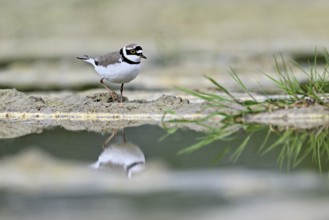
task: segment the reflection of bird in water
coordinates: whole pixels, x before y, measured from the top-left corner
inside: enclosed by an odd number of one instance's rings
[[[104,149],[98,158],[97,162],[96,162],[91,166],[96,169],[102,168],[106,166],[113,169],[118,168],[123,168],[129,178],[131,178],[132,174],[139,172],[143,170],[145,166],[145,157],[143,153],[140,148],[136,145],[130,142],[126,142],[124,134],[123,132],[123,140],[115,143],[109,144],[110,140],[115,136],[116,132],[113,132],[111,136],[107,140],[104,145]]]

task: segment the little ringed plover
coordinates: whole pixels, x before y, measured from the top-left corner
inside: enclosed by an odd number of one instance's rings
[[[118,51],[112,52],[99,57],[94,58],[87,55],[80,56],[82,57],[76,57],[93,65],[97,73],[102,77],[100,82],[110,93],[113,99],[116,100],[115,93],[105,85],[103,81],[104,79],[111,83],[116,83],[121,84],[120,92],[121,96],[120,102],[122,102],[122,98],[123,88],[124,84],[129,82],[136,78],[139,73],[141,65],[141,58],[147,59],[143,54],[143,50],[142,47],[136,44],[132,43],[125,46]]]

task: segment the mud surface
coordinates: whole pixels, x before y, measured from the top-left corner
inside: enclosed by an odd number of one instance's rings
[[[61,112],[68,113],[77,112],[100,113],[137,114],[135,113],[156,114],[162,114],[167,110],[177,111],[177,113],[195,113],[201,111],[197,107],[200,105],[193,105],[192,109],[188,100],[173,96],[168,96],[164,95],[153,101],[140,100],[128,101],[121,103],[117,101],[113,102],[111,96],[107,93],[95,93],[97,94],[83,96],[78,94],[71,94],[63,97],[49,98],[45,97],[43,98],[29,95],[17,91],[13,89],[14,90],[0,90],[0,101],[2,104],[0,107],[0,112],[18,112],[41,113],[46,113]]]
[[[0,90],[0,106],[1,130],[0,137],[5,138],[11,138],[31,133],[38,133],[45,129],[57,126],[61,126],[68,130],[85,130],[99,132],[110,132],[114,129],[118,129],[146,124],[154,124],[163,126],[164,121],[166,126],[171,126],[170,120],[175,119],[197,119],[203,117],[219,109],[209,107],[207,103],[194,99],[192,103],[188,99],[170,95],[162,95],[154,100],[147,100],[139,99],[131,101],[127,100],[122,103],[116,101],[113,102],[110,95],[106,93],[93,93],[89,94],[79,93],[72,93],[54,96],[50,95],[42,95],[42,96],[26,94],[13,89]],[[310,105],[312,106],[299,107],[255,114],[246,116],[243,120],[248,123],[260,123],[281,126],[287,126],[299,128],[311,128],[329,124],[329,109],[325,107],[317,105]],[[185,123],[177,126],[185,126],[195,130],[200,130],[200,127],[192,123],[187,124]],[[221,126],[220,121],[222,117],[218,117],[211,120],[216,126]],[[232,105],[232,109],[221,110],[232,114],[236,113]],[[246,99],[246,96],[240,95],[241,99]],[[258,99],[263,100],[264,96],[259,96]]]
[[[310,106],[290,109],[282,109],[272,112],[266,112],[253,115],[249,115],[244,118],[246,123],[258,123],[286,127],[290,127],[300,129],[308,129],[315,128],[323,126],[329,126],[329,109],[323,106],[315,104]]]
[[[170,119],[174,117],[182,118],[186,117],[190,118],[200,117],[210,110],[205,108],[203,103],[191,103],[186,99],[173,96],[163,95],[153,101],[141,100],[125,101],[122,103],[112,101],[110,95],[106,93],[97,93],[90,95],[74,94],[54,96],[32,96],[12,89],[0,91],[0,112],[2,120],[1,127],[2,127],[0,135],[3,138],[10,138],[27,134],[40,132],[44,129],[56,126],[61,126],[68,130],[84,130],[100,132],[110,132],[114,129],[118,129],[145,124],[161,124],[164,117]]]

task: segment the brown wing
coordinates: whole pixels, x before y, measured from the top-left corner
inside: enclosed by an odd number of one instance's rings
[[[98,65],[104,66],[108,66],[108,65],[116,63],[120,63],[121,61],[121,55],[119,51],[114,51],[116,52],[109,53],[99,57],[96,59],[98,63]]]

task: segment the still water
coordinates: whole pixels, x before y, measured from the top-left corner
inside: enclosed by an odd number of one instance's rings
[[[146,219],[216,219],[220,218],[237,219],[263,219],[270,212],[274,211],[273,219],[313,219],[326,219],[329,215],[325,206],[329,205],[328,195],[327,168],[328,157],[326,151],[317,158],[313,151],[308,151],[307,143],[299,145],[298,156],[291,154],[293,150],[275,143],[285,134],[278,132],[269,132],[269,128],[265,127],[255,130],[241,150],[241,145],[251,133],[240,130],[224,140],[219,140],[192,152],[177,154],[207,135],[187,129],[179,129],[168,137],[166,131],[158,126],[144,125],[100,133],[84,131],[70,131],[57,127],[35,134],[31,134],[15,138],[0,139],[0,167],[1,174],[0,187],[0,219],[121,219],[141,218]],[[292,208],[297,206],[304,207],[305,211],[297,212]],[[318,160],[323,161],[319,170]],[[324,143],[324,149],[329,143]],[[80,175],[81,171],[87,174]],[[252,213],[257,212],[257,217]]]
[[[129,150],[129,145],[136,154],[143,154],[146,159],[145,164],[149,161],[160,161],[171,168],[176,170],[185,169],[198,169],[233,168],[237,167],[239,168],[271,170],[275,172],[286,172],[285,166],[281,170],[278,161],[278,157],[280,153],[280,149],[275,149],[265,154],[260,151],[260,148],[268,131],[265,129],[258,131],[244,149],[239,158],[235,161],[231,159],[232,154],[245,138],[247,134],[241,131],[237,132],[230,140],[222,141],[217,141],[190,153],[178,154],[179,151],[195,143],[200,138],[205,134],[186,129],[180,129],[172,135],[165,137],[166,131],[157,126],[144,125],[139,127],[127,128],[123,130],[117,130],[115,135],[111,135],[113,130],[102,134],[85,131],[68,131],[62,128],[55,128],[45,131],[40,134],[32,134],[17,138],[0,140],[0,158],[17,154],[29,148],[37,148],[59,159],[88,163],[92,164],[96,162],[101,154],[114,148]],[[312,157],[308,157],[297,167],[289,171],[293,171],[303,169],[309,169],[317,171],[317,167],[316,163],[312,163]],[[272,143],[278,138],[276,134],[272,134],[267,142]],[[219,155],[223,157],[219,160],[215,160]]]

